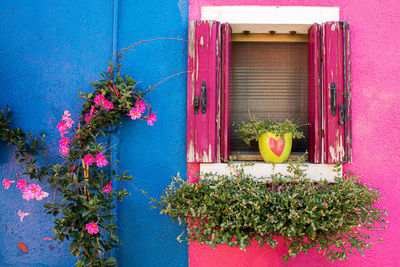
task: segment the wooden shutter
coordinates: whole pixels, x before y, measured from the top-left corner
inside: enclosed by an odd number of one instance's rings
[[[352,157],[351,140],[351,100],[350,75],[350,34],[348,22],[328,22],[321,25],[313,25],[309,31],[309,54],[314,60],[309,67],[309,72],[312,68],[314,71],[309,78],[309,82],[313,80],[315,83],[309,83],[309,101],[314,101],[311,107],[309,107],[309,119],[311,123],[310,132],[314,133],[310,139],[313,143],[309,143],[310,156],[310,160],[317,163],[321,162],[328,163],[351,162]],[[318,51],[317,52],[318,40],[321,45],[319,60],[322,65],[322,73],[316,71],[318,68]],[[320,89],[320,93],[318,92],[317,85]]]
[[[221,25],[218,21],[189,21],[188,54],[187,105],[187,162],[220,162],[221,156],[227,157],[227,153],[229,153],[229,134],[230,130],[229,107],[229,88],[230,84],[229,79],[230,61],[229,57],[230,49],[230,28],[228,24]],[[221,44],[223,38],[225,48],[222,51]]]
[[[317,163],[321,163],[321,148],[322,143],[321,124],[321,104],[322,106],[321,97],[321,58],[320,54],[321,50],[321,26],[315,23],[308,31],[308,121],[310,124],[308,135],[308,158],[310,162]]]
[[[231,86],[231,78],[232,73],[231,71],[232,43],[232,32],[231,28],[228,23],[222,24],[222,35],[221,68],[221,157],[224,161],[228,161],[230,152],[231,116],[231,106],[230,102]]]

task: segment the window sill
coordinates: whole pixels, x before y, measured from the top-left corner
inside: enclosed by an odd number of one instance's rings
[[[252,162],[253,165],[243,167],[245,173],[257,178],[267,177],[273,174],[281,173],[284,174],[289,174],[287,170],[288,164],[284,163],[280,164],[267,163],[261,162]],[[325,179],[329,182],[333,183],[335,179],[333,178],[339,174],[335,171],[334,172],[335,164],[315,164],[306,162],[305,165],[307,165],[306,173],[307,177],[314,181],[320,181]],[[231,175],[233,172],[233,166],[230,166],[226,163],[200,163],[200,173],[214,173],[222,175]],[[237,166],[244,163],[248,163],[248,161],[235,161],[233,164]],[[342,174],[342,169],[341,169],[339,175]]]

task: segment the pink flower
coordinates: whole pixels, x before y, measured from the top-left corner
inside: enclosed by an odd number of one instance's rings
[[[66,123],[67,122],[61,121],[59,123],[58,121],[57,129],[58,129],[60,133],[64,133],[68,128],[68,127]]]
[[[2,184],[6,187],[4,188],[8,190],[11,184],[15,182],[13,181],[11,181],[7,179],[3,179]]]
[[[149,115],[147,119],[147,121],[148,125],[153,126],[154,123],[157,119],[156,115],[153,113]]]
[[[324,200],[323,205],[327,205],[327,202],[325,201]]]
[[[85,156],[84,159],[84,163],[88,165],[92,165],[94,161],[94,159],[93,155],[89,154]]]
[[[110,84],[109,86],[110,90],[114,92],[117,96],[119,95],[119,91],[118,90],[115,86],[114,83],[112,88]]]
[[[106,161],[105,155],[104,157],[101,153],[98,153],[95,160],[97,164],[98,167],[102,167],[107,165],[108,163],[107,159]]]
[[[42,193],[41,188],[39,185],[31,184],[23,190],[23,199],[27,200],[28,201],[32,199],[36,198],[36,200],[41,200],[42,198]]]
[[[109,110],[113,109],[113,103],[109,101],[105,100],[104,99],[104,104],[102,106],[104,109]]]
[[[111,67],[108,67],[108,72],[112,72],[112,71]]]
[[[71,113],[67,110],[65,110],[63,115],[62,118],[63,121],[67,121],[71,120],[70,116],[71,118]]]
[[[19,209],[18,214],[19,218],[20,216],[20,221],[23,222],[24,217],[30,214],[30,213],[21,212]]]
[[[18,179],[17,181],[17,185],[16,187],[21,190],[24,190],[26,187],[27,186],[27,182],[23,179]]]
[[[141,113],[138,108],[133,108],[135,109],[131,109],[128,115],[129,116],[130,116],[132,120],[136,120],[136,119],[141,117],[142,114]]]
[[[50,194],[44,191],[43,190],[41,196],[44,198],[48,197],[49,195]]]
[[[62,138],[59,142],[60,147],[63,146],[68,146],[70,141],[68,137],[62,137]]]
[[[275,220],[274,219],[273,216],[270,217],[271,221]]]
[[[59,153],[66,157],[68,154],[70,149],[68,147],[64,146],[62,146],[61,148],[60,146]]]
[[[90,112],[90,116],[92,116],[94,114],[95,110],[95,106],[92,105],[91,108]]]
[[[102,106],[104,104],[105,98],[103,95],[99,94],[94,98],[95,105],[97,105]]]
[[[45,238],[41,238],[46,241],[54,240],[52,238],[47,237]]]
[[[86,124],[90,124],[90,120],[92,116],[88,115],[90,114],[85,114],[85,119],[84,117]]]
[[[99,229],[96,223],[88,223],[87,225],[86,223],[86,228],[89,234],[97,234],[99,231]]]
[[[146,108],[146,106],[144,102],[145,101],[140,100],[138,101],[136,101],[135,106],[136,109],[138,109],[140,113],[144,113]]]
[[[299,199],[298,204],[301,204],[301,201]]]
[[[105,193],[111,193],[109,192],[113,190],[112,185],[112,181],[111,181],[104,187],[102,192]]]

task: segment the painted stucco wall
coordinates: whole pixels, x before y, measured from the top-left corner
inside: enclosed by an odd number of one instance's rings
[[[64,110],[70,110],[74,119],[78,115],[82,102],[77,99],[77,90],[89,90],[88,82],[99,78],[98,72],[103,71],[112,57],[112,1],[99,0],[93,1],[50,1],[41,0],[37,1],[2,1],[0,12],[0,108],[4,108],[5,104],[9,104],[14,113],[14,125],[37,134],[45,133],[48,144],[53,144],[51,151],[55,156],[59,137],[56,126]],[[34,200],[24,201],[14,183],[8,191],[2,187],[0,194],[0,266],[72,266],[75,260],[68,251],[68,244],[60,244],[42,240],[43,237],[52,237],[52,218],[41,213],[28,215],[21,224],[17,213],[18,209],[25,212],[40,211],[42,202]],[[0,143],[0,179],[7,178],[15,180],[17,172],[21,172],[9,149],[4,143]],[[29,251],[26,255],[16,246],[18,242],[25,242]],[[48,188],[43,182],[42,187],[48,192]]]
[[[46,141],[52,145],[52,155],[58,155],[57,149],[59,136],[56,126],[64,109],[70,110],[73,118],[77,116],[82,103],[77,97],[78,90],[90,90],[89,82],[99,78],[98,72],[105,70],[112,59],[113,25],[113,1],[49,1],[35,1],[3,2],[0,15],[0,109],[8,103],[14,112],[14,125],[37,133],[47,133]],[[126,120],[120,132],[119,145],[120,168],[129,170],[136,178],[133,183],[139,188],[148,191],[150,196],[158,198],[162,190],[171,182],[171,177],[179,171],[185,176],[186,114],[186,74],[173,77],[160,85],[148,97],[159,120],[150,128],[146,122]],[[187,244],[177,242],[176,238],[183,229],[155,210],[150,210],[149,201],[128,184],[128,190],[133,193],[120,208],[120,238],[124,246],[115,253],[121,266],[188,266]],[[73,266],[75,259],[68,253],[68,242],[61,246],[41,239],[52,236],[52,218],[41,214],[28,215],[21,224],[17,213],[18,209],[27,212],[40,210],[42,202],[23,200],[14,185],[8,190],[0,189],[0,266]],[[163,37],[179,37],[187,40],[188,4],[186,0],[134,1],[119,0],[119,24],[117,42],[121,48],[142,40]],[[143,85],[150,86],[171,75],[186,71],[186,42],[170,40],[144,44],[125,54],[123,70]],[[0,178],[16,179],[16,173],[20,171],[10,149],[0,142]],[[28,254],[20,253],[17,242],[24,242],[30,250]]]
[[[133,182],[137,187],[145,190],[153,197],[158,198],[171,181],[171,177],[180,172],[182,176],[186,174],[186,73],[182,73],[167,80],[158,86],[155,91],[147,95],[157,119],[153,127],[149,127],[146,122],[133,123],[124,125],[120,130],[120,169],[129,169],[134,178]],[[176,238],[184,229],[164,215],[159,215],[159,210],[150,210],[149,199],[145,198],[129,184],[128,189],[133,195],[121,204],[119,212],[120,230],[120,238],[123,243],[117,254],[121,266],[188,266],[188,249],[186,244],[177,242]],[[138,41],[156,38],[180,38],[187,39],[188,4],[186,0],[176,0],[138,1],[120,0],[119,7],[119,26],[118,43],[120,48],[128,46]],[[131,75],[144,86],[153,86],[165,78],[178,73],[186,71],[187,42],[178,40],[160,40],[137,46],[135,50],[126,54],[123,70]]]
[[[344,170],[352,170],[357,174],[365,176],[361,179],[374,187],[379,188],[385,198],[380,201],[380,206],[388,209],[390,222],[387,229],[378,236],[383,238],[384,242],[373,246],[371,250],[366,251],[365,256],[352,256],[346,261],[331,263],[315,251],[289,260],[288,266],[399,266],[398,245],[400,238],[400,176],[398,171],[400,144],[397,140],[400,132],[400,92],[399,88],[400,76],[400,52],[398,54],[400,25],[398,21],[400,17],[400,3],[395,0],[382,1],[374,0],[349,0],[345,1],[323,0],[213,0],[189,0],[189,19],[201,19],[201,6],[246,5],[293,6],[315,6],[340,7],[340,18],[350,22],[351,28],[351,61],[353,132],[353,163],[344,166]],[[280,258],[284,249],[281,245],[274,250],[270,249],[264,249],[254,246],[245,252],[225,246],[219,246],[214,250],[206,246],[195,244],[189,246],[189,262],[192,267],[208,266],[279,266],[284,264]]]

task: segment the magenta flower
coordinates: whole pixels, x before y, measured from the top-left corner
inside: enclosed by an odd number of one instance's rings
[[[327,205],[327,202],[325,201],[324,200],[323,205]]]
[[[92,165],[94,161],[94,159],[93,155],[89,154],[85,156],[84,159],[84,163],[88,165]]]
[[[111,72],[112,71],[111,67],[108,67],[108,72]]]
[[[118,90],[115,86],[114,83],[112,88],[110,84],[109,87],[112,92],[113,91],[116,95],[117,97],[119,95],[119,91]]]
[[[103,186],[103,191],[101,192],[106,193],[107,193],[107,194],[111,192],[113,189],[112,185],[112,181],[110,181],[104,188]]]
[[[8,190],[11,184],[15,182],[13,181],[11,181],[7,179],[3,179],[2,184],[6,187],[4,188]]]
[[[113,103],[109,101],[105,100],[104,99],[104,104],[102,106],[104,109],[109,110],[113,109]]]
[[[23,222],[24,217],[29,215],[30,213],[21,212],[19,209],[18,214],[19,218],[20,216],[20,221]]]
[[[90,124],[90,120],[92,116],[88,115],[90,114],[85,114],[85,119],[84,117],[86,124]]]
[[[107,165],[108,163],[107,159],[106,161],[105,155],[104,157],[101,153],[98,153],[95,160],[97,164],[98,167],[102,167]]]
[[[39,185],[31,184],[23,190],[23,199],[27,200],[28,201],[32,199],[36,198],[36,200],[41,200],[42,198],[42,193],[41,188]]]
[[[95,106],[92,105],[91,108],[90,112],[90,116],[92,116],[94,114],[95,110]]]
[[[59,142],[60,147],[63,146],[68,146],[70,141],[68,137],[62,137],[62,138]]]
[[[149,115],[147,119],[147,121],[148,125],[153,126],[154,123],[157,119],[156,115],[153,113]]]
[[[298,204],[301,204],[301,201],[299,199]]]
[[[136,109],[138,109],[140,113],[144,113],[146,108],[146,106],[144,102],[145,101],[140,100],[138,101],[136,101],[135,106]]]
[[[47,237],[45,238],[41,238],[46,241],[54,240],[52,238]]]
[[[129,116],[130,116],[132,120],[136,120],[136,119],[141,117],[142,115],[139,109],[137,108],[133,108],[135,109],[131,109],[128,115]]]
[[[62,154],[63,156],[67,156],[69,152],[70,149],[68,147],[64,146],[62,146],[61,148],[60,146],[59,153]]]
[[[68,128],[68,127],[66,123],[67,122],[61,121],[59,123],[58,121],[57,129],[58,129],[60,133],[64,133]]]
[[[104,104],[105,98],[103,95],[99,94],[94,98],[95,105],[97,105],[102,106]]]
[[[89,234],[97,234],[99,231],[99,229],[96,223],[88,223],[85,228],[86,228]]]
[[[273,216],[270,217],[271,221],[275,220],[274,219]]]
[[[23,179],[18,179],[17,181],[17,185],[16,187],[21,190],[24,190],[26,187],[27,186],[27,182]]]

